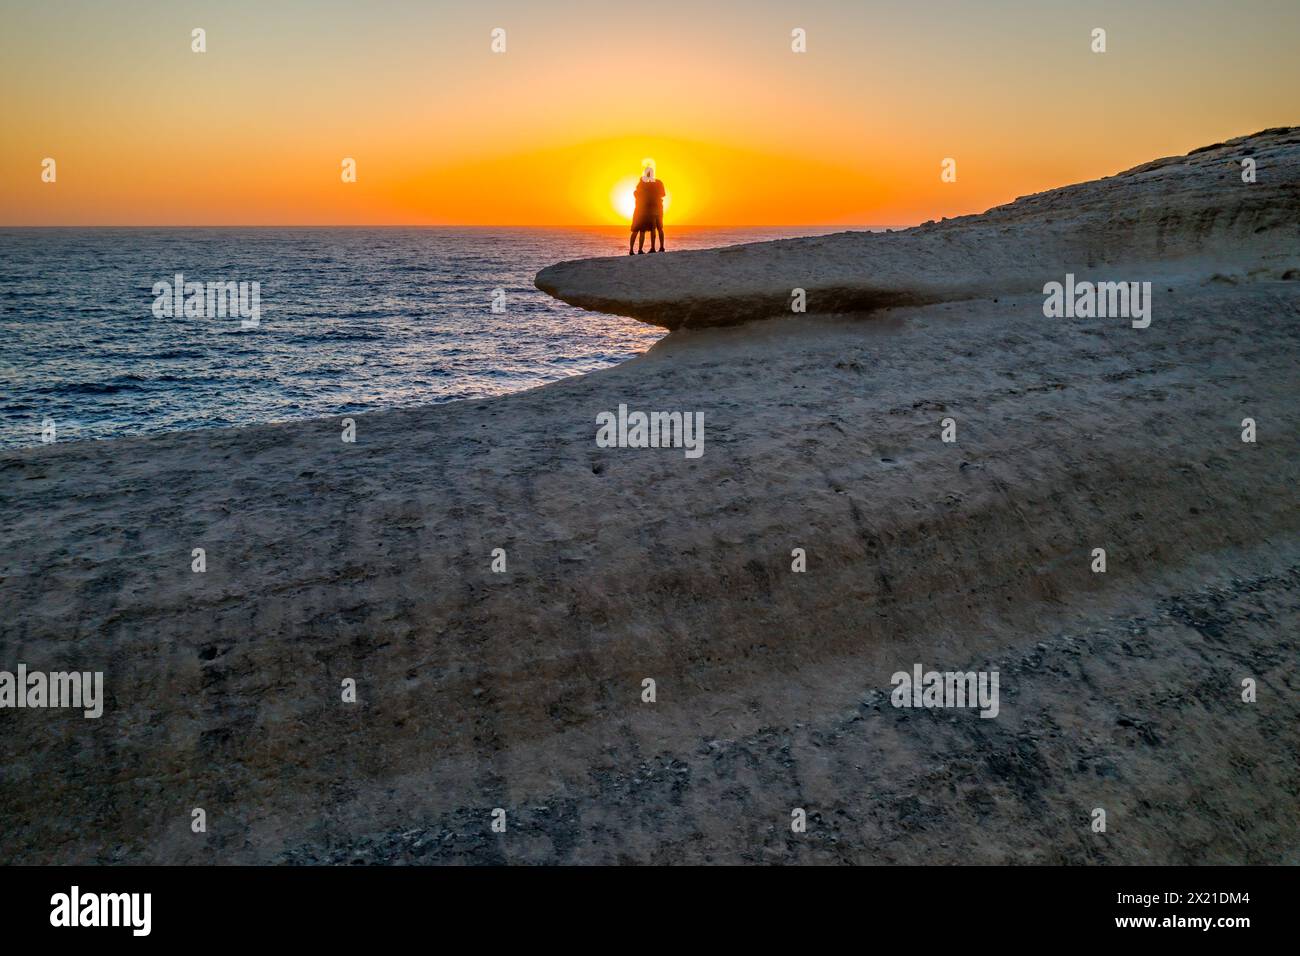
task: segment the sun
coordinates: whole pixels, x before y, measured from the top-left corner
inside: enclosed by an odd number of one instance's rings
[[[629,176],[619,181],[614,187],[610,195],[611,202],[614,208],[620,216],[630,222],[634,212],[635,204],[634,190],[638,181],[638,176]]]
[[[635,210],[635,190],[640,177],[636,175],[631,175],[618,181],[611,191],[610,196],[611,205],[621,218],[630,223]],[[666,213],[671,203],[671,192],[666,190],[664,198],[664,208]]]

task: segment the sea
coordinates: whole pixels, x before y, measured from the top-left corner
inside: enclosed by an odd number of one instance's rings
[[[534,288],[536,272],[560,260],[626,254],[627,231],[619,228],[275,228],[0,228],[0,446],[31,446],[46,441],[100,440],[170,431],[248,425],[480,398],[526,389],[619,363],[650,348],[666,332],[636,320],[575,309]],[[258,304],[256,324],[237,314],[189,314],[171,291],[179,274],[185,282],[245,283],[245,305]],[[671,251],[842,231],[847,227],[669,230]]]

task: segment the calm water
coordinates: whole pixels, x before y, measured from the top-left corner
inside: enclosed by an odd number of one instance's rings
[[[663,331],[629,319],[582,312],[536,291],[532,279],[543,266],[565,259],[625,253],[626,232],[618,229],[180,229],[0,229],[0,446],[39,444],[45,418],[56,422],[58,441],[100,439],[161,431],[269,422],[474,398],[522,389],[621,362],[657,342]],[[180,273],[189,281],[259,281],[261,324],[245,330],[238,318],[155,317],[153,285]],[[670,231],[669,243],[679,250],[831,231],[804,228]],[[493,289],[505,290],[505,313],[491,311]]]

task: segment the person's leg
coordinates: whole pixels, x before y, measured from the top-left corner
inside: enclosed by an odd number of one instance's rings
[[[642,229],[638,231],[638,254],[643,254],[644,252],[645,235],[647,230]]]
[[[656,220],[655,226],[657,230],[659,246],[660,252],[665,251],[663,224],[662,217]]]
[[[629,245],[628,254],[630,255],[634,254],[634,246],[637,234],[635,230],[630,230],[629,235]]]

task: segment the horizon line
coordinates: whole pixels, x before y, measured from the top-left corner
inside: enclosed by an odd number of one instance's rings
[[[134,224],[0,224],[0,229],[265,229],[288,228],[309,229],[388,228],[425,229],[576,229],[627,229],[631,225],[603,223],[483,224],[403,224],[399,223],[327,224],[282,223],[270,224],[186,224],[164,223]],[[672,227],[678,229],[834,228],[910,228],[916,224],[886,223],[801,223],[685,224]]]

